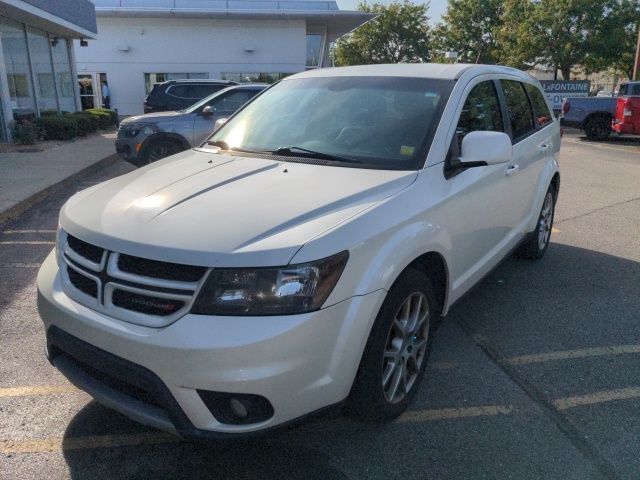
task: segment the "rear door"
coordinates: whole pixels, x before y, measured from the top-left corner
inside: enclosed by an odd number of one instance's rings
[[[505,175],[511,179],[509,186],[509,196],[511,224],[514,232],[526,233],[529,216],[534,198],[535,190],[543,164],[542,159],[552,151],[551,136],[551,129],[537,128],[532,106],[525,84],[519,81],[507,79],[500,79],[501,85],[509,122],[513,147],[513,155],[512,160],[505,170]],[[540,121],[547,122],[553,118],[547,115]]]

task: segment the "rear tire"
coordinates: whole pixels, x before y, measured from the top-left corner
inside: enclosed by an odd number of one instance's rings
[[[390,420],[404,412],[415,394],[422,379],[431,350],[434,327],[439,313],[435,294],[430,280],[425,273],[416,269],[410,268],[401,274],[389,291],[372,327],[347,404],[347,412],[367,419]]]
[[[584,131],[588,139],[596,141],[603,141],[607,139],[611,132],[611,118],[601,115],[596,115],[587,119],[584,125]]]
[[[168,140],[156,140],[147,146],[144,151],[142,157],[144,164],[149,164],[180,152],[184,150],[183,148],[176,143]]]
[[[516,252],[517,257],[532,260],[537,260],[543,257],[549,245],[555,211],[555,207],[557,192],[555,184],[552,183],[547,190],[541,211],[536,224],[536,228],[533,232],[529,233]]]

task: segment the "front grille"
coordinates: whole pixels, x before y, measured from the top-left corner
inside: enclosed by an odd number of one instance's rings
[[[76,253],[82,257],[91,261],[95,263],[100,263],[104,252],[104,249],[93,245],[83,241],[71,235],[67,235],[67,242],[70,248]]]
[[[121,308],[137,312],[151,315],[164,316],[170,315],[184,307],[185,302],[179,300],[162,298],[130,292],[123,290],[117,290],[113,293],[112,300],[113,304]]]
[[[208,272],[206,267],[159,261],[109,251],[63,232],[60,238],[63,264],[61,269],[64,292],[73,300],[88,307],[124,321],[152,327],[164,327],[188,312],[198,291]]]
[[[71,282],[75,288],[88,295],[94,298],[97,298],[98,292],[98,288],[97,284],[94,280],[83,275],[71,268],[67,266],[67,273]]]
[[[202,278],[206,271],[206,267],[195,266],[178,264],[152,260],[121,254],[118,260],[118,268],[124,272],[149,277],[170,280],[174,280],[186,282],[197,282]]]

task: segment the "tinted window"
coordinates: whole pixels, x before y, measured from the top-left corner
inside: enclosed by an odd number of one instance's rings
[[[637,84],[622,84],[619,89],[618,96],[640,96],[640,83],[635,83]]]
[[[513,141],[516,142],[534,130],[532,113],[528,98],[526,94],[523,86],[520,82],[508,80],[501,80],[502,85],[506,99],[507,107],[510,119]]]
[[[170,87],[169,88],[167,92],[167,93],[173,96],[181,98],[190,98],[189,85],[174,85]]]
[[[249,91],[243,90],[236,90],[223,95],[222,98],[218,98],[211,104],[215,107],[216,114],[232,114],[245,103],[250,99]]]
[[[525,84],[525,88],[529,96],[531,104],[533,110],[535,127],[540,128],[551,123],[553,119],[552,115],[549,110],[545,100],[542,94],[538,88],[530,84]]]
[[[497,131],[501,132],[504,130],[502,116],[498,99],[493,81],[486,81],[480,83],[473,88],[469,94],[463,107],[457,127],[458,141],[461,142],[463,137],[467,134],[474,131]]]
[[[226,87],[224,85],[208,84],[195,84],[190,86],[190,98],[200,99],[210,95]]]

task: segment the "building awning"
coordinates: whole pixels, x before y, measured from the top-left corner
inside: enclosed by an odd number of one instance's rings
[[[70,38],[95,38],[97,31],[94,5],[87,0],[68,0],[57,2],[42,0],[0,0],[2,15],[40,29],[52,34]]]

